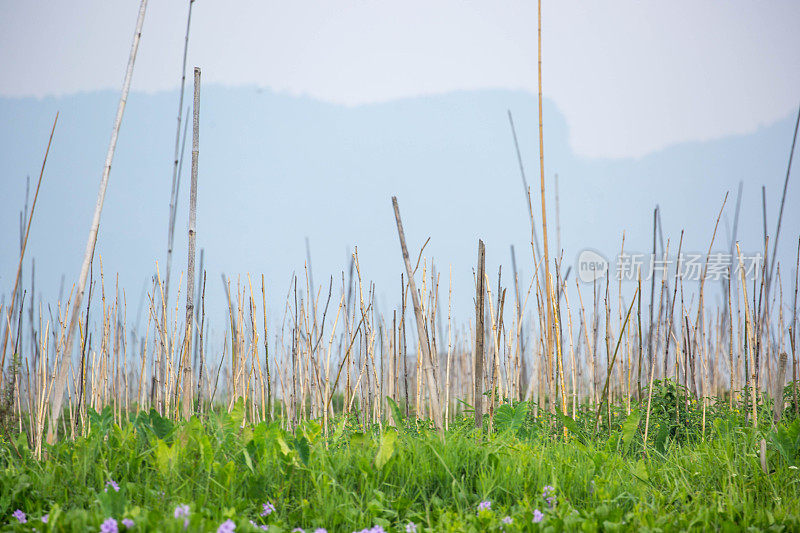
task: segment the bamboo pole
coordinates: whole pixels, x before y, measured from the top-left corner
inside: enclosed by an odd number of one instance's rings
[[[546,295],[546,342],[545,347],[546,351],[547,379],[550,398],[549,405],[551,414],[555,414],[555,383],[553,377],[553,338],[551,328],[553,321],[553,306],[551,294],[551,280],[549,258],[546,212],[545,181],[543,151],[543,123],[542,100],[542,74],[541,29],[541,0],[538,0],[538,92],[539,126],[540,174],[541,205],[545,273]]]
[[[201,75],[201,69],[195,66],[194,71],[193,128],[190,198],[188,239],[187,280],[186,305],[186,322],[185,337],[182,361],[183,378],[182,413],[183,418],[189,418],[192,411],[192,381],[193,373],[190,355],[192,346],[194,309],[195,256],[196,236],[196,214],[199,144],[199,115]]]
[[[182,62],[180,91],[178,108],[177,123],[175,141],[172,183],[169,209],[168,232],[168,243],[167,258],[165,278],[165,295],[169,298],[169,289],[174,238],[174,232],[177,210],[177,199],[180,187],[180,174],[179,161],[183,158],[178,156],[182,153],[179,146],[182,120],[183,104],[185,92],[186,69],[192,10],[194,0],[189,0],[189,5]]]
[[[88,238],[76,294],[73,304],[70,323],[67,334],[67,341],[64,346],[61,364],[56,380],[52,399],[50,421],[48,428],[47,442],[52,445],[55,441],[56,433],[56,427],[63,401],[70,364],[74,332],[80,315],[79,311],[91,261],[94,253],[103,205],[111,168],[113,157],[132,78],[134,65],[142,30],[148,0],[141,0],[138,17],[120,99],[110,141],[103,172],[93,219]]]
[[[427,340],[425,337],[425,321],[420,304],[417,292],[407,248],[398,203],[396,197],[392,197],[392,199],[403,258],[405,263],[417,325],[420,348],[424,359],[432,412],[434,423],[439,430],[443,429],[442,418],[442,414],[438,391],[435,385],[435,380],[433,371],[434,363]]]
[[[475,353],[474,370],[475,380],[474,401],[475,427],[481,429],[483,424],[483,384],[484,354],[484,336],[485,326],[484,322],[485,266],[485,247],[483,241],[479,239],[478,248],[478,268],[476,276],[476,302]]]
[[[8,321],[13,316],[14,306],[19,285],[25,251],[32,222],[33,215],[37,201],[40,187],[54,132],[58,119],[58,112],[55,117],[50,136],[48,142],[30,211],[27,224],[21,244],[20,253],[15,279],[14,285],[11,296],[11,300],[7,308]],[[9,328],[5,328],[0,359],[0,387],[2,387],[4,376],[3,372],[5,359],[5,354],[9,333]]]

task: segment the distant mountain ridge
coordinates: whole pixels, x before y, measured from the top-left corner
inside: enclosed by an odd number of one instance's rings
[[[376,282],[379,310],[397,305],[402,264],[390,199],[397,195],[410,246],[415,255],[427,237],[432,237],[424,255],[435,260],[442,298],[446,298],[449,269],[452,264],[454,311],[459,322],[468,320],[473,295],[472,278],[478,237],[487,243],[487,271],[495,275],[502,262],[504,283],[512,284],[509,247],[514,244],[525,288],[532,272],[528,214],[506,112],[510,108],[514,116],[538,225],[539,221],[538,115],[535,95],[506,91],[463,92],[350,108],[249,88],[202,87],[197,246],[204,249],[209,286],[206,305],[215,326],[225,328],[221,275],[266,275],[273,319],[279,320],[293,271],[304,281],[305,237],[310,241],[314,281],[326,289],[331,276],[337,289],[356,245],[363,276]],[[706,252],[725,192],[730,192],[715,247],[728,250],[726,223],[731,226],[738,182],[745,181],[739,235],[744,250],[760,251],[763,241],[761,184],[766,186],[768,234],[773,234],[795,118],[787,117],[754,133],[700,143],[684,143],[635,160],[582,159],[570,152],[568,125],[556,108],[545,100],[544,135],[551,255],[557,255],[556,230],[560,230],[564,265],[572,265],[581,249],[592,248],[610,257],[619,251],[624,230],[626,250],[648,252],[652,244],[652,212],[657,202],[671,250],[675,250],[681,229],[685,229],[684,250]],[[46,170],[27,253],[24,282],[30,288],[31,259],[36,259],[36,299],[54,305],[63,273],[67,292],[77,278],[118,95],[110,91],[55,98],[0,99],[0,168],[2,179],[0,294],[10,293],[19,250],[19,212],[24,201],[26,175],[36,180],[55,111],[61,112]],[[112,290],[116,272],[127,299],[129,324],[158,261],[162,276],[166,252],[168,207],[178,94],[130,94],[118,144],[100,230],[94,274],[98,281],[101,257],[107,291]],[[788,290],[800,226],[797,204],[800,184],[791,178],[779,247],[784,287]],[[186,261],[189,143],[184,168],[173,262],[173,299]],[[556,220],[553,175],[559,174],[560,223]]]

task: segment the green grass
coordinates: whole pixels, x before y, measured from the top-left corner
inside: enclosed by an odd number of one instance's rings
[[[584,410],[576,420],[533,419],[526,403],[498,409],[493,435],[479,435],[468,416],[458,421],[442,436],[420,421],[402,422],[399,428],[361,428],[354,418],[333,420],[329,437],[324,439],[318,422],[306,421],[293,432],[284,431],[277,422],[242,426],[243,407],[176,424],[154,413],[137,413],[120,426],[114,424],[110,408],[92,416],[87,436],[46,448],[47,458],[40,462],[31,457],[25,433],[15,436],[13,445],[3,437],[0,458],[0,531],[97,531],[106,518],[135,520],[134,531],[184,531],[184,518],[174,519],[175,506],[189,504],[189,531],[215,531],[227,519],[235,521],[237,531],[260,531],[249,523],[268,524],[271,532],[290,531],[296,527],[351,532],[379,525],[387,531],[404,531],[410,521],[421,531],[640,531],[773,529],[800,530],[800,421],[788,417],[776,427],[770,424],[765,402],[760,428],[747,427],[739,412],[722,407],[708,410],[704,432],[700,406],[690,402],[676,419],[670,404],[681,390],[667,383],[655,395],[646,452],[643,441],[644,415],[616,412],[609,430],[606,419],[596,433],[593,414]],[[761,470],[759,440],[767,442],[767,472]],[[555,503],[551,507],[541,493],[547,484],[555,488]],[[18,508],[26,513],[29,521],[22,525],[11,515]],[[265,502],[274,504],[276,511],[266,517],[259,516]],[[480,501],[491,501],[491,511],[476,511]],[[545,516],[539,524],[532,522],[535,509]],[[106,484],[112,480],[120,486],[119,493]],[[563,423],[572,430],[563,438]],[[49,513],[47,525],[38,519]],[[500,522],[507,515],[513,523]]]

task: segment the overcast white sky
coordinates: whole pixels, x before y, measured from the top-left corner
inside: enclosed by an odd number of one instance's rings
[[[800,1],[730,1],[675,0],[558,2],[544,1],[543,16],[544,94],[553,100],[568,119],[571,147],[580,155],[592,157],[637,157],[676,143],[750,132],[796,111],[800,99]],[[536,2],[532,0],[332,0],[320,1],[196,0],[193,13],[189,66],[202,66],[205,83],[258,86],[350,105],[459,90],[500,88],[536,90]],[[139,1],[88,1],[0,0],[0,96],[47,96],[120,87]],[[150,0],[134,77],[134,91],[158,91],[177,88],[188,2]]]

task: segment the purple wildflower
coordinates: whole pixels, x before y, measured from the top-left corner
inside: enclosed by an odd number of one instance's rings
[[[108,488],[111,487],[114,491],[115,492],[119,492],[120,488],[118,484],[112,479],[110,479],[110,480],[106,482],[105,488],[105,492],[108,492]]]
[[[512,522],[513,524],[513,519],[509,516],[506,516],[500,520],[505,524],[510,525]]]
[[[305,530],[299,527],[295,527],[297,528],[291,529],[292,533],[305,533]]]
[[[415,523],[413,522],[409,522],[406,526],[405,531],[406,529],[406,533],[416,533],[417,529]]]
[[[557,501],[555,495],[555,491],[556,493],[554,486],[547,485],[543,487],[542,497],[547,501],[549,507],[553,508],[552,507],[556,505]]]
[[[263,504],[262,507],[263,511],[259,514],[263,517],[265,517],[269,515],[276,510],[274,506],[271,502],[267,501],[269,502]]]
[[[217,528],[217,533],[232,533],[236,528],[236,524],[230,518],[220,525],[218,529]]]
[[[100,531],[102,533],[118,533],[118,526],[117,521],[113,518],[108,518],[101,524]]]
[[[49,514],[46,514],[42,516],[40,520],[42,521],[40,522],[47,524],[49,519]]]
[[[181,504],[176,507],[174,511],[174,518],[188,517],[190,513],[189,505],[185,504]]]
[[[18,509],[12,514],[13,517],[17,519],[19,523],[27,523],[27,519],[26,515],[22,510]]]
[[[539,509],[535,509],[533,512],[533,520],[531,520],[535,523],[540,523],[543,519],[544,515],[543,514]]]
[[[490,511],[491,509],[491,501],[486,500],[488,501],[483,501],[479,503],[477,507],[478,511],[478,512],[483,511]]]
[[[268,525],[260,525],[255,522],[256,521],[250,520],[250,523],[253,527],[258,528],[259,528],[266,531],[267,529],[268,531],[269,527]]]
[[[135,524],[135,523],[132,519],[128,518],[125,518],[121,520],[122,524],[128,529],[134,528]]]
[[[324,528],[318,528],[314,530],[314,533],[328,533],[326,529]]]

